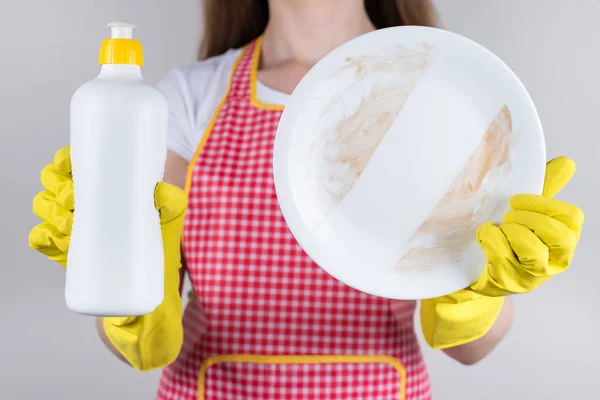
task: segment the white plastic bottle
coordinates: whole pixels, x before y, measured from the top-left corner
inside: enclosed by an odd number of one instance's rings
[[[82,314],[101,316],[135,316],[149,313],[162,303],[164,293],[164,259],[159,216],[154,204],[154,188],[162,178],[166,156],[168,110],[166,101],[158,90],[144,83],[141,73],[143,54],[140,42],[131,38],[135,25],[125,22],[113,22],[108,25],[112,37],[103,41],[100,56],[101,71],[97,78],[82,85],[74,94],[71,101],[71,153],[74,187],[75,211],[67,264],[65,298],[69,309]]]

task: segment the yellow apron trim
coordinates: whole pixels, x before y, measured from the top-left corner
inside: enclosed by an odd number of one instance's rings
[[[250,75],[251,99],[251,103],[254,107],[262,109],[271,110],[275,110],[282,111],[285,107],[281,105],[263,103],[258,99],[257,92],[257,75],[259,64],[260,55],[262,42],[262,35],[256,39],[256,43],[252,58],[252,61]]]
[[[381,363],[391,365],[398,373],[400,377],[400,385],[399,400],[405,400],[406,386],[406,371],[402,364],[394,357],[383,355],[291,355],[293,356],[238,354],[221,355],[210,357],[204,361],[200,368],[198,380],[198,400],[204,400],[205,395],[206,375],[208,368],[216,364],[227,362],[262,364],[357,364]]]
[[[205,130],[201,140],[194,153],[188,165],[185,187],[186,194],[189,194],[191,186],[192,174],[198,158],[208,139],[217,120],[222,108],[228,97],[231,87],[234,75],[235,72],[244,55],[248,49],[246,45],[236,60],[232,68],[226,91],[218,105],[208,125]]]
[[[202,138],[195,151],[188,165],[184,190],[188,198],[191,187],[193,171],[201,152],[203,149],[210,135],[223,106],[227,99],[232,85],[234,74],[243,57],[248,49],[248,46],[245,46],[233,65],[225,94],[220,101],[210,121],[203,134]],[[184,240],[184,234],[182,231],[181,238],[181,243],[183,246]]]

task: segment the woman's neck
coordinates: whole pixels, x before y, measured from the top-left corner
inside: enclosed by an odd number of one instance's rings
[[[375,29],[366,13],[363,0],[269,0],[269,22],[263,37],[261,68],[268,69],[284,63],[297,63],[310,67],[335,48],[345,42]]]

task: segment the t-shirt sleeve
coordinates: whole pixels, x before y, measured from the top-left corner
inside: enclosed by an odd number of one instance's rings
[[[169,110],[168,125],[168,149],[173,151],[188,161],[190,161],[195,150],[195,146],[193,138],[193,111],[192,106],[193,102],[186,81],[185,77],[182,71],[176,69],[169,72],[157,85],[158,90],[163,94],[167,101]]]
[[[168,149],[174,152],[190,162],[220,101],[226,93],[232,67],[241,50],[236,48],[221,55],[170,71],[156,86],[166,99],[169,107],[168,138]]]

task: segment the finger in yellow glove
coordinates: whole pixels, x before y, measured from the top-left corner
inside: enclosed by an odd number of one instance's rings
[[[63,267],[66,267],[66,257],[70,241],[74,204],[73,183],[71,173],[71,167],[69,147],[65,147],[56,153],[53,162],[44,167],[41,173],[41,182],[45,190],[38,193],[33,199],[33,213],[44,221],[32,229],[29,235],[29,244],[31,248],[40,252]]]
[[[447,348],[470,342],[484,336],[489,330],[503,307],[503,296],[531,291],[552,277],[566,270],[572,258],[583,225],[583,212],[575,206],[552,198],[573,176],[576,166],[570,158],[560,157],[547,163],[543,195],[515,195],[510,200],[511,210],[505,216],[503,225],[495,226],[490,223],[484,225],[477,231],[477,240],[483,249],[488,262],[480,278],[470,287],[449,295],[421,301],[421,324],[425,339],[432,348]]]
[[[182,315],[182,305],[179,290],[179,270],[181,265],[180,240],[184,213],[187,206],[187,197],[184,191],[175,186],[160,182],[155,189],[155,205],[160,215],[165,261],[165,278],[164,301],[153,312],[142,316],[128,317],[108,317],[103,320],[105,333],[115,348],[138,370],[148,370],[164,366],[170,363],[178,356],[183,340]],[[42,170],[41,180],[45,190],[34,197],[33,212],[44,221],[32,229],[29,236],[29,246],[65,267],[67,258],[74,208],[70,156],[69,148],[65,147],[57,152],[53,162]]]

